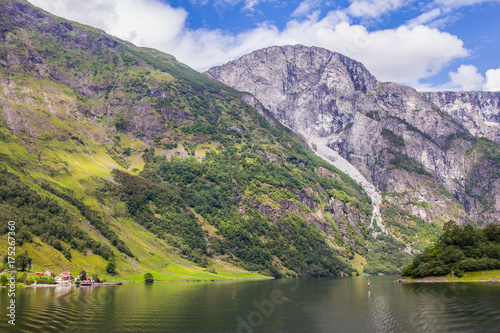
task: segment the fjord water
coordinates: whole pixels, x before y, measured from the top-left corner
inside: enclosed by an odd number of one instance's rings
[[[7,324],[5,313],[8,300],[6,289],[0,289],[2,318],[0,324],[0,332],[15,332],[500,332],[500,285],[493,283],[473,284],[469,283],[441,284],[401,284],[393,282],[397,276],[370,277],[370,287],[364,277],[327,279],[273,280],[215,282],[134,284],[109,287],[81,287],[29,288],[17,289],[16,300],[16,328]]]

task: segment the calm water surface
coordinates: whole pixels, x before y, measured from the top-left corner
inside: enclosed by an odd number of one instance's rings
[[[369,288],[365,277],[332,279],[286,280],[180,283],[130,284],[111,287],[86,287],[26,288],[17,290],[16,301],[16,328],[7,324],[6,310],[8,299],[6,289],[0,290],[0,332],[341,332],[500,332],[500,284],[394,284],[395,277],[371,277]]]

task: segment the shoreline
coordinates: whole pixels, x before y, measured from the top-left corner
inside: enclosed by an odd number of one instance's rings
[[[19,284],[21,285],[16,284],[16,287],[28,288],[47,287],[78,287],[74,284],[33,284],[27,285]],[[122,282],[118,282],[114,283],[97,283],[90,286],[107,286],[120,285],[124,283]],[[0,288],[9,288],[9,286],[0,286]],[[77,286],[80,287],[89,287],[87,286]]]
[[[394,281],[400,283],[463,283],[500,283],[500,270],[496,269],[491,270],[477,271],[469,272],[465,272],[460,278],[455,275],[448,274],[443,276],[430,276],[422,278],[402,278]]]
[[[433,277],[433,278],[411,279],[399,279],[394,281],[396,282],[405,284],[416,283],[500,283],[500,279],[471,279],[449,278],[437,278]]]
[[[276,279],[273,277],[268,277],[266,278],[235,278],[221,279],[201,280],[200,279],[194,280],[154,280],[154,283],[158,282],[163,283],[194,282],[212,282],[223,281],[254,280],[261,280]],[[120,281],[123,283],[147,283],[144,281]]]
[[[151,283],[168,283],[205,282],[210,282],[233,281],[258,280],[263,280],[274,279],[272,276],[267,278],[235,278],[221,279],[203,280],[199,279],[195,280],[155,280]],[[89,286],[83,286],[81,285],[77,288],[86,287],[90,287],[113,286],[117,286],[125,284],[136,283],[147,283],[143,280],[141,281],[116,281],[101,283],[96,283]],[[20,286],[16,285],[16,287],[28,288],[49,287],[78,287],[74,284],[32,284],[30,285],[24,285]],[[9,286],[0,286],[0,288],[9,288]]]

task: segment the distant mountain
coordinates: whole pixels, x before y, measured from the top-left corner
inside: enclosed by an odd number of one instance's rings
[[[16,221],[19,252],[27,252],[33,259],[34,271],[46,268],[103,273],[108,260],[116,260],[118,278],[141,277],[147,272],[161,273],[167,279],[246,277],[244,269],[274,276],[337,276],[361,272],[367,259],[366,271],[395,272],[412,258],[402,251],[410,242],[420,249],[438,232],[417,218],[413,223],[414,233],[404,241],[388,238],[383,251],[368,251],[377,245],[370,226],[373,208],[370,198],[359,184],[343,172],[310,152],[302,137],[284,126],[256,100],[187,67],[171,56],[152,49],[139,48],[92,28],[56,17],[20,0],[0,0],[0,212],[4,219]],[[5,246],[7,229],[1,228],[0,240]],[[428,233],[426,237],[415,238],[420,231]],[[7,247],[1,246],[2,257]]]
[[[208,75],[236,89],[251,94],[281,122],[306,138],[313,150],[349,174],[360,183],[371,196],[374,203],[379,205],[381,226],[403,240],[410,233],[407,228],[413,222],[402,223],[404,213],[429,222],[441,224],[449,220],[455,220],[462,224],[468,221],[479,223],[500,223],[500,146],[482,136],[497,140],[498,120],[498,93],[420,93],[409,87],[393,83],[378,82],[362,64],[340,54],[319,48],[296,45],[294,46],[272,47],[253,52],[227,64],[209,69]]]

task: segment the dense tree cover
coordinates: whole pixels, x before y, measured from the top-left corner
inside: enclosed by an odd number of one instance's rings
[[[160,238],[165,239],[173,245],[181,249],[181,253],[188,258],[204,267],[207,266],[206,250],[207,250],[204,240],[203,232],[193,212],[189,210],[185,204],[183,196],[180,189],[174,186],[163,184],[156,184],[146,179],[117,170],[113,170],[114,178],[123,186],[107,188],[119,197],[121,201],[125,202],[129,213],[133,216],[135,221]],[[169,237],[170,234],[177,237]]]
[[[22,271],[26,271],[26,269],[31,270],[33,260],[26,251],[22,253],[20,253],[14,257],[14,261],[15,269],[18,270]],[[11,267],[9,266],[9,258],[12,258],[7,253],[3,258],[3,262],[2,269],[8,271],[12,271]],[[10,260],[11,264],[13,260]]]
[[[20,247],[25,242],[31,242],[34,236],[38,236],[43,241],[60,251],[70,260],[69,248],[60,242],[64,242],[79,252],[89,248],[94,253],[106,259],[113,257],[113,253],[110,247],[90,238],[88,234],[76,225],[75,217],[59,204],[56,200],[41,196],[28,186],[23,183],[19,178],[6,170],[0,168],[0,211],[2,216],[8,216],[16,221],[16,242]],[[71,200],[79,203],[78,207],[86,218],[96,222],[101,219],[96,213],[75,198]],[[6,222],[0,228],[0,234],[6,234],[8,231]],[[98,223],[94,223],[99,231]],[[65,195],[66,200],[70,197]]]
[[[412,244],[411,247],[419,251],[422,251],[432,242],[436,241],[442,232],[442,227],[436,223],[430,223],[407,212],[396,208],[386,200],[384,200],[381,207],[381,212],[385,225],[390,229],[392,234],[407,244]],[[397,246],[401,247],[402,243]],[[405,265],[411,261],[409,260]]]
[[[80,212],[88,221],[92,225],[121,252],[131,257],[134,256],[130,250],[123,241],[119,239],[115,232],[112,231],[107,223],[103,219],[99,213],[83,203],[82,201],[75,197],[66,193],[64,193],[56,189],[52,186],[47,183],[42,183],[41,187],[46,190],[62,199],[66,201],[77,208]],[[112,252],[103,256],[103,258],[108,259],[113,256]]]
[[[112,192],[127,204],[128,211],[136,221],[161,238],[168,239],[171,234],[181,239],[181,251],[196,262],[206,264],[208,259],[203,256],[207,253],[230,256],[241,262],[244,267],[276,276],[281,275],[276,259],[285,267],[303,276],[337,276],[342,272],[351,272],[353,268],[340,260],[327,244],[316,226],[308,224],[304,218],[295,212],[289,212],[276,221],[271,217],[259,211],[257,201],[263,196],[280,200],[294,201],[305,211],[310,211],[297,197],[307,182],[321,186],[326,193],[341,193],[368,215],[372,206],[360,200],[366,200],[365,196],[336,178],[319,177],[315,172],[306,172],[313,166],[306,166],[307,157],[300,157],[300,151],[287,161],[293,166],[304,170],[299,178],[292,168],[274,164],[258,154],[254,147],[243,145],[237,148],[225,148],[218,152],[210,152],[200,161],[193,157],[181,159],[174,156],[169,160],[163,157],[154,157],[152,149],[142,155],[147,164],[140,177],[116,170],[112,172],[120,186],[109,185],[107,190]],[[210,237],[208,249],[199,216],[218,230],[220,237]]]
[[[426,249],[423,253],[416,256],[412,263],[405,267],[402,271],[402,276],[417,277],[436,276],[445,275],[453,272],[459,276],[464,272],[468,272],[500,268],[500,225],[492,224],[488,225],[482,229],[475,229],[471,225],[459,226],[455,221],[448,221],[443,228],[443,233],[432,247]]]

